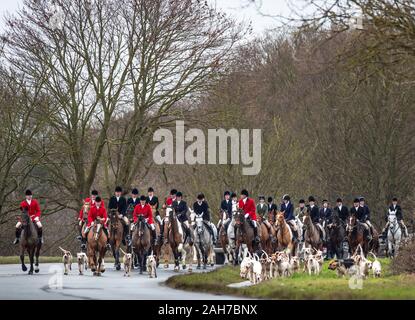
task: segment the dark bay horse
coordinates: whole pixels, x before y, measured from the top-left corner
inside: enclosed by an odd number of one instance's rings
[[[236,256],[238,257],[241,250],[242,245],[244,244],[247,246],[248,252],[252,254],[260,250],[261,247],[260,242],[258,245],[255,241],[254,233],[254,229],[250,222],[245,218],[245,214],[243,210],[239,208],[235,216],[235,226],[236,232],[235,230],[236,246]],[[258,230],[259,232],[259,227]]]
[[[89,266],[94,276],[101,276],[101,273],[105,273],[104,259],[106,251],[107,237],[104,231],[103,219],[97,218],[94,223],[91,229],[88,233],[88,240],[87,253],[89,262]]]
[[[328,257],[333,259],[335,254],[337,259],[343,259],[343,243],[345,239],[346,234],[346,230],[345,223],[339,218],[338,214],[334,212],[332,215],[331,222],[327,226],[328,244],[327,242]]]
[[[116,270],[121,270],[121,264],[119,259],[120,255],[119,251],[122,241],[124,237],[124,231],[122,223],[117,209],[111,209],[109,215],[110,220],[109,229],[109,233],[110,237],[109,241],[112,249],[113,256],[115,260],[115,265]]]
[[[139,215],[138,220],[134,228],[132,238],[132,249],[135,255],[137,256],[140,273],[141,275],[146,269],[146,259],[150,252],[151,246],[151,235],[149,227],[147,224],[143,215]]]
[[[33,271],[38,274],[39,270],[39,257],[40,251],[42,244],[39,240],[37,230],[29,215],[28,211],[25,208],[21,213],[21,219],[22,227],[21,225],[22,230],[20,244],[21,251],[20,256],[22,271],[26,272],[27,268],[24,262],[24,254],[26,250],[29,256],[30,264],[30,268],[28,274],[33,276]],[[35,262],[35,268],[32,266]]]
[[[347,235],[349,246],[349,250],[350,254],[354,253],[359,245],[360,245],[365,255],[367,255],[369,251],[371,251],[376,254],[379,248],[379,236],[377,231],[373,228],[372,240],[368,241],[367,236],[367,231],[365,227],[362,223],[358,221],[355,214],[351,214],[348,219],[348,222],[346,228]]]
[[[315,226],[311,219],[309,212],[307,211],[304,215],[304,224],[305,228],[304,237],[304,246],[313,248],[317,250],[322,250],[323,248],[323,240],[320,235],[320,231],[319,231],[317,226]]]

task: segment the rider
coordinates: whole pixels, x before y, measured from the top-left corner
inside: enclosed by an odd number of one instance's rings
[[[301,221],[303,221],[303,218],[307,210],[306,206],[305,205],[305,200],[300,198],[298,206],[294,211],[294,216]],[[302,234],[304,239],[305,226],[303,226]],[[301,231],[299,230],[298,230],[299,232]]]
[[[341,198],[338,198],[336,201],[337,205],[334,209],[340,219],[345,223],[347,223],[347,219],[349,215],[349,211],[347,207],[343,205],[343,202]]]
[[[159,202],[158,197],[154,195],[154,189],[153,187],[149,187],[148,190],[148,195],[146,199],[146,203],[147,203],[154,209],[156,214],[156,218],[160,225],[162,224],[162,220],[160,216],[159,210]]]
[[[168,206],[172,207],[174,202],[175,201],[176,201],[177,190],[175,189],[171,189],[170,194],[166,200],[162,207],[164,210]],[[164,231],[164,221],[162,221],[162,223],[160,227],[160,243],[163,243]],[[168,239],[165,239],[165,244],[169,243],[168,242]]]
[[[329,204],[328,200],[324,199],[323,200],[323,206],[320,210],[319,215],[320,213],[320,218],[323,223],[323,227],[327,226],[327,224],[331,223],[332,214],[332,210],[329,206]]]
[[[353,206],[350,211],[350,215],[355,215],[356,219],[364,226],[366,233],[367,237],[366,235],[367,240],[371,241],[370,229],[368,225],[369,224],[363,223],[366,221],[366,217],[364,208],[360,205],[360,200],[359,198],[355,198],[353,202]]]
[[[221,210],[226,213],[227,217],[225,221],[223,221],[224,225],[225,233],[227,229],[230,221],[231,221],[232,217],[232,202],[230,198],[231,195],[229,191],[225,191],[224,194],[224,198],[221,203],[220,207],[220,211]],[[217,225],[217,229],[219,230],[221,226],[222,222],[222,219],[220,219]]]
[[[156,242],[157,238],[155,227],[153,220],[153,217],[151,205],[147,202],[147,198],[143,194],[140,198],[140,204],[135,207],[133,212],[134,226],[130,227],[132,231],[133,229],[137,223],[139,216],[141,215],[145,218],[145,222],[149,225],[152,238],[152,245],[154,246]]]
[[[309,204],[308,206],[308,210],[311,220],[316,227],[320,230],[321,238],[322,236],[323,241],[325,241],[325,233],[324,229],[320,223],[320,216],[319,209],[315,204],[315,198],[312,196],[311,195],[308,199]]]
[[[173,208],[176,213],[177,218],[184,228],[184,230],[186,234],[189,238],[189,242],[193,244],[193,239],[192,232],[190,232],[190,228],[187,214],[188,210],[188,208],[187,203],[181,198],[183,197],[182,192],[177,192],[176,196],[176,200],[173,203]]]
[[[127,215],[126,217],[127,205],[127,201],[123,195],[122,197],[122,189],[120,186],[116,186],[114,196],[111,197],[109,201],[109,205],[108,206],[110,210],[113,209],[117,210],[120,216],[124,231],[124,238],[122,241],[125,246],[127,242],[129,245],[130,243],[129,226],[129,221]]]
[[[197,200],[193,205],[193,209],[197,216],[198,215],[202,215],[203,220],[213,239],[213,244],[215,245],[217,241],[217,231],[216,227],[211,221],[210,210],[207,202],[206,202],[204,194],[198,194],[197,199]]]
[[[268,215],[271,215],[273,224],[275,221],[275,217],[277,213],[278,207],[274,202],[272,197],[271,196],[267,198],[268,206]]]
[[[81,248],[85,249],[86,247],[86,242],[88,237],[88,233],[90,229],[93,225],[95,221],[98,217],[102,219],[103,221],[103,229],[107,237],[107,249],[111,249],[111,247],[109,243],[109,236],[107,226],[108,228],[108,217],[107,212],[104,206],[103,205],[101,198],[97,196],[94,202],[94,204],[90,209],[88,213],[88,219],[87,226],[85,229],[85,236],[82,240]]]
[[[20,208],[22,211],[26,209],[32,221],[35,225],[37,229],[38,237],[38,241],[43,244],[42,229],[42,225],[40,221],[41,212],[40,207],[37,201],[33,198],[33,194],[31,190],[26,190],[25,195],[25,200],[20,203]],[[20,218],[16,225],[16,230],[15,235],[16,237],[13,244],[18,244],[20,240],[22,221],[21,223]]]
[[[80,241],[82,241],[82,229],[88,217],[88,213],[91,208],[95,203],[96,198],[99,194],[97,190],[92,190],[90,196],[90,197],[85,198],[83,202],[83,206],[80,210],[78,218],[79,234],[80,235],[76,238]],[[101,200],[101,206],[105,207],[105,204],[103,200]],[[86,217],[85,215],[86,212]]]
[[[400,205],[398,205],[398,200],[395,196],[392,200],[392,204],[389,206],[388,211],[385,217],[385,221],[387,222],[383,230],[382,231],[383,236],[386,237],[387,235],[387,229],[389,226],[388,216],[393,212],[395,212],[396,217],[399,224],[403,232],[404,237],[408,237],[408,233],[407,228],[403,221],[403,213]]]
[[[368,226],[369,228],[368,240],[370,241],[372,239],[373,231],[373,227],[370,221],[370,212],[369,207],[365,204],[365,200],[364,197],[360,197],[359,200],[359,204],[362,209],[363,207],[364,216],[363,216],[364,218],[365,219],[360,221],[362,222]]]
[[[246,220],[248,217],[253,227],[254,232],[255,242],[259,243],[260,239],[258,235],[257,223],[256,210],[255,203],[253,199],[249,198],[249,194],[247,190],[243,189],[241,192],[240,199],[238,203],[238,207],[244,211]]]
[[[284,214],[284,218],[291,228],[293,232],[293,239],[297,238],[297,227],[295,223],[295,218],[293,212],[294,212],[294,208],[290,200],[290,196],[286,194],[286,195],[283,196],[283,202],[281,205],[281,210]]]

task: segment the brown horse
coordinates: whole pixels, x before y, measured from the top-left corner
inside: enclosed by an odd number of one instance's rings
[[[276,235],[275,230],[271,223],[271,229],[268,229],[267,225],[265,224],[262,217],[258,217],[258,233],[260,237],[261,242],[261,246],[264,251],[269,254],[271,254],[275,252],[275,250],[273,250],[273,246],[272,239],[271,235],[275,238]]]
[[[191,250],[189,252],[193,253],[193,244],[188,243],[189,239],[185,237],[183,229],[173,209],[167,206],[166,211],[166,215],[168,218],[168,226],[164,228],[167,233],[167,238],[171,248],[174,258],[175,264],[174,271],[179,271],[180,269],[179,265],[181,260],[183,269],[187,269],[186,263],[186,259],[187,253],[185,249],[185,246],[187,243]],[[190,260],[189,271],[190,273],[192,270],[192,260]]]
[[[109,240],[112,250],[113,256],[115,260],[114,267],[115,265],[116,270],[121,270],[121,264],[119,259],[120,255],[119,251],[121,244],[122,240],[124,237],[124,229],[117,209],[110,209],[109,216],[110,219],[109,230],[110,239]]]
[[[94,276],[101,276],[101,273],[105,273],[104,260],[106,251],[107,237],[103,229],[104,227],[104,219],[97,218],[94,223],[91,229],[88,233],[88,240],[87,253],[89,262],[89,266]]]
[[[159,265],[159,263],[162,249],[163,243],[157,240],[160,238],[161,222],[160,224],[161,216],[159,221],[159,219],[157,219],[158,213],[156,206],[151,206],[152,208],[153,219],[155,227],[156,235],[156,240],[155,244],[152,249],[153,253],[156,257],[157,268]]]
[[[228,215],[222,208],[220,211],[220,215],[219,215],[221,223],[220,224],[220,228],[218,232],[220,244],[224,254],[225,260],[224,264],[228,264],[232,262],[236,263],[234,243],[232,245],[230,242],[229,237],[225,228],[225,226],[224,221],[228,219]]]
[[[304,215],[304,224],[305,228],[304,239],[304,246],[306,247],[310,247],[315,249],[322,250],[323,248],[323,240],[320,235],[320,233],[317,226],[315,226],[311,219],[309,212],[307,211]]]
[[[143,215],[139,215],[137,224],[135,225],[132,237],[132,244],[134,253],[137,257],[141,275],[146,270],[146,259],[150,252],[151,246],[151,235],[149,227],[147,224]]]
[[[277,250],[283,250],[287,249],[289,253],[293,256],[297,255],[296,254],[296,243],[293,239],[293,235],[292,231],[290,227],[287,223],[285,219],[284,214],[283,212],[278,212],[276,218],[276,224],[275,222],[276,230],[277,246]]]
[[[38,274],[39,270],[39,257],[40,251],[42,244],[39,240],[37,230],[29,215],[28,211],[25,208],[21,213],[22,230],[20,243],[21,251],[20,256],[22,271],[26,272],[27,268],[24,262],[24,254],[26,250],[29,256],[30,264],[30,268],[28,274],[33,276],[33,271]],[[32,266],[35,262],[35,268]]]
[[[379,235],[377,231],[372,227],[373,233],[372,238],[369,242],[366,235],[367,231],[368,232],[362,223],[357,220],[355,214],[351,214],[348,219],[348,222],[346,228],[347,236],[349,244],[349,253],[355,252],[355,251],[359,244],[360,244],[362,248],[365,255],[370,251],[377,253],[379,248]]]
[[[236,232],[235,230],[236,246],[236,256],[239,256],[240,251],[243,243],[247,246],[248,251],[252,254],[260,250],[261,247],[260,242],[258,245],[255,241],[254,233],[254,229],[249,222],[245,218],[245,214],[243,210],[239,208],[235,216],[235,226]],[[260,230],[258,227],[258,231]]]

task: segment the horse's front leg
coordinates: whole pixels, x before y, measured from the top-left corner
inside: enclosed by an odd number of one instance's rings
[[[22,247],[20,257],[21,264],[22,270],[24,272],[28,271],[27,270],[27,268],[24,262],[24,258],[25,258],[24,254],[24,250]]]
[[[33,275],[34,269],[34,258],[35,248],[28,250],[29,257],[30,263],[29,275]]]
[[[39,273],[39,257],[40,253],[41,243],[36,247],[35,258],[35,273]]]

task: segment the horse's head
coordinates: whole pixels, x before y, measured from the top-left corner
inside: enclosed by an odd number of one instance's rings
[[[278,212],[276,216],[276,224],[281,225],[285,222],[284,212]]]
[[[227,217],[227,212],[225,210],[221,209],[220,210],[219,214],[221,221],[225,221],[226,220],[228,216]]]
[[[24,207],[21,211],[21,220],[23,227],[25,227],[29,225],[31,221],[29,213],[27,209],[25,208]]]
[[[348,218],[347,222],[346,231],[350,232],[351,231],[357,226],[357,219],[355,214],[351,214]]]
[[[94,222],[93,233],[95,241],[97,241],[102,230],[102,226],[103,222],[101,218],[99,217],[97,217]]]
[[[396,226],[397,222],[396,212],[394,211],[390,211],[388,216],[389,228],[393,229]]]
[[[204,232],[203,213],[199,215],[195,214],[195,217],[196,229],[199,235],[200,234]]]
[[[244,209],[238,208],[236,212],[235,213],[234,218],[235,216],[235,222],[236,226],[239,226],[244,224],[245,222],[245,214],[243,210]]]

